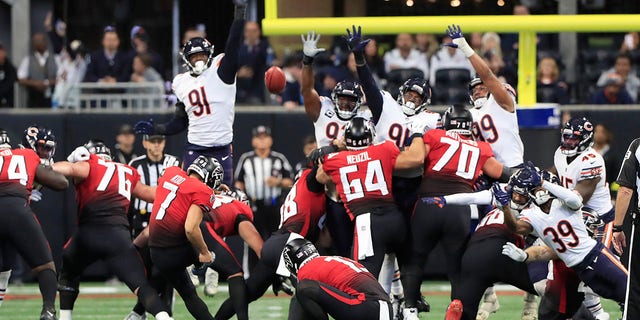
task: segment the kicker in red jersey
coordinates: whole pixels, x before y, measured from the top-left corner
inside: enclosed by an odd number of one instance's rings
[[[28,199],[31,192],[37,167],[40,163],[40,159],[32,149],[5,149],[0,152],[0,196],[14,196]]]
[[[188,243],[184,230],[184,226],[188,211],[191,205],[198,205],[205,213],[209,213],[212,209],[214,197],[213,190],[197,179],[188,176],[186,172],[177,167],[169,167],[158,181],[152,215],[151,215],[149,229],[150,234],[149,243],[150,246],[161,247],[173,246]]]

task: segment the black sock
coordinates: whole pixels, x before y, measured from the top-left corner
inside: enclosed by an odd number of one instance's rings
[[[139,301],[144,305],[145,309],[153,315],[155,315],[160,312],[169,310],[165,305],[164,307],[157,292],[157,291],[147,284],[140,287],[139,288],[137,293]]]
[[[147,312],[143,304],[142,304],[139,299],[136,304],[132,310],[133,311],[140,315],[142,315]]]
[[[43,299],[43,306],[47,308],[55,308],[55,302],[57,287],[57,276],[54,270],[50,269],[46,269],[39,272],[37,275],[40,291],[42,295]]]
[[[247,291],[246,287],[245,282],[242,276],[228,278],[229,294],[232,302],[237,315],[238,320],[248,320],[248,308]]]

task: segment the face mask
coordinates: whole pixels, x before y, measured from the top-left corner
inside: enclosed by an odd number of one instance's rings
[[[485,97],[479,98],[474,101],[474,106],[476,109],[480,109],[484,105],[487,100],[486,96]]]
[[[409,101],[409,102],[404,103],[404,104],[402,107],[405,114],[405,115],[410,116],[415,114],[416,112],[414,103]]]
[[[193,69],[193,73],[198,75],[202,73],[206,68],[206,66],[205,61],[199,60],[200,61],[196,61]]]

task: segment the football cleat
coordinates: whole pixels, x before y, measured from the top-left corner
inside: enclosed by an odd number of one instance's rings
[[[461,301],[457,299],[454,299],[449,305],[446,311],[445,316],[445,320],[460,320],[462,316],[463,309],[463,305]]]
[[[219,277],[219,273],[211,268],[207,268],[205,275],[204,292],[205,296],[213,297],[214,295],[218,293]]]
[[[43,307],[43,308],[40,315],[40,320],[57,320],[55,308],[51,307],[47,308],[48,307]]]
[[[417,306],[418,312],[430,312],[430,304],[428,303],[423,295],[421,295],[417,302]]]
[[[142,315],[139,314],[134,311],[132,311],[123,319],[126,320],[147,320],[146,313]]]
[[[404,308],[402,312],[402,319],[407,320],[419,320],[417,308]]]
[[[197,287],[199,284],[200,286],[200,281],[198,275],[194,273],[195,269],[195,265],[191,265],[186,268],[187,270],[187,274],[188,274],[191,281],[194,286],[195,287]]]
[[[484,320],[488,319],[490,314],[495,312],[500,309],[500,305],[497,296],[493,290],[490,294],[485,294],[483,302],[480,307],[476,316],[476,320]]]

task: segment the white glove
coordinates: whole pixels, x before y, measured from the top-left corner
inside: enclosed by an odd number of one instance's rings
[[[422,121],[419,119],[414,119],[409,126],[410,135],[417,134],[424,135],[428,128],[429,130],[429,125],[425,122],[427,121]]]
[[[304,55],[312,58],[314,57],[319,53],[325,51],[325,49],[323,48],[317,48],[317,43],[320,38],[320,37],[319,33],[316,37],[315,31],[311,31],[307,33],[307,37],[305,39],[304,33],[301,37],[303,44],[303,51]]]
[[[30,200],[34,202],[39,202],[42,198],[43,194],[39,190],[33,189],[30,196]]]
[[[527,260],[528,256],[528,254],[523,250],[519,248],[514,244],[510,242],[507,242],[503,247],[502,254],[505,255],[518,262],[523,262]]]
[[[86,147],[82,146],[79,147],[78,147],[67,157],[67,161],[73,163],[81,161],[85,161],[89,160],[90,154],[90,153]]]

